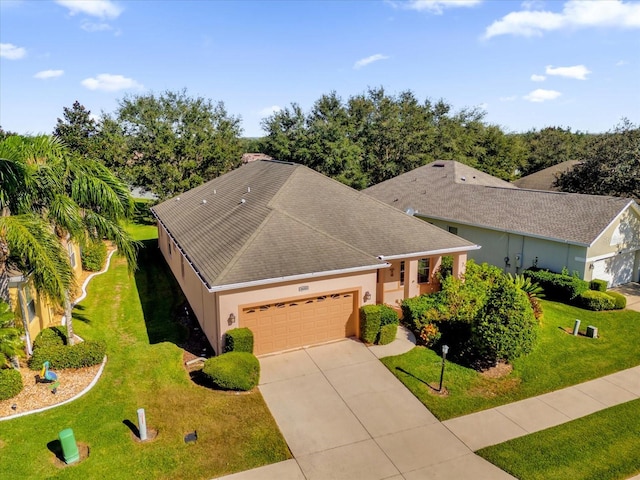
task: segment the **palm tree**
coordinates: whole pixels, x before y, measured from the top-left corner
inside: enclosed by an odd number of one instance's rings
[[[50,290],[49,286],[38,285],[34,279],[38,269],[33,259],[26,263],[33,270],[35,289],[43,288],[44,293],[64,306],[69,343],[74,341],[70,296],[69,292],[73,284],[73,274],[67,253],[63,248],[61,240],[66,239],[85,246],[88,241],[112,240],[120,252],[127,260],[131,272],[136,268],[137,245],[121,223],[133,213],[134,204],[126,186],[105,167],[95,161],[75,156],[68,151],[59,139],[47,136],[32,137],[11,137],[4,141],[9,143],[7,150],[11,155],[11,160],[21,166],[23,179],[20,191],[6,194],[8,210],[16,216],[26,215],[39,220],[56,240],[57,247],[52,250],[62,250],[65,261],[64,282],[60,282],[61,289]],[[6,242],[13,252],[21,237]],[[66,279],[67,272],[71,272],[70,281]],[[0,157],[4,151],[0,145]]]

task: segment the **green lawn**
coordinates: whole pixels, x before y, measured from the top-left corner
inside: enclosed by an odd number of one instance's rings
[[[579,383],[640,364],[640,313],[631,311],[592,312],[563,304],[543,300],[544,317],[537,346],[531,354],[515,361],[511,374],[501,378],[486,378],[474,370],[447,361],[444,384],[449,392],[449,396],[437,396],[427,384],[438,386],[441,362],[439,355],[429,349],[418,347],[403,355],[382,359],[385,365],[441,420],[447,419],[519,400]],[[575,337],[566,333],[562,328],[572,328],[575,319],[581,319],[582,332],[589,324],[599,328],[600,338],[594,340],[581,336]]]
[[[593,480],[625,479],[640,472],[640,400],[631,401],[556,427],[480,450],[478,454],[521,480],[565,480],[570,479]]]
[[[259,392],[237,394],[213,391],[193,384],[182,366],[182,351],[174,344],[184,337],[185,332],[171,321],[171,312],[184,300],[158,252],[155,226],[134,226],[131,232],[147,246],[140,256],[140,270],[134,275],[128,275],[126,265],[120,257],[114,257],[109,271],[91,281],[87,298],[74,311],[76,333],[87,339],[105,339],[109,359],[101,379],[89,393],[73,403],[42,413],[0,423],[0,479],[62,478],[79,479],[103,478],[114,479],[205,479],[291,458],[288,448]],[[46,445],[57,439],[58,431],[68,427],[73,428],[77,441],[89,445],[90,457],[78,465],[61,468],[54,465],[54,455]],[[160,432],[155,440],[144,444],[134,442],[125,421],[136,423],[136,408],[145,407],[148,426]],[[198,431],[198,442],[184,444],[183,435],[194,430]],[[64,385],[64,371],[60,380]]]

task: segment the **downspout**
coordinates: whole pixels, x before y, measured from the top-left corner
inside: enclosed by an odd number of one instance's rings
[[[20,305],[22,312],[22,319],[23,327],[25,331],[25,342],[28,356],[33,354],[31,340],[29,329],[28,315],[29,315],[23,288],[27,286],[26,282],[18,285],[18,296]]]

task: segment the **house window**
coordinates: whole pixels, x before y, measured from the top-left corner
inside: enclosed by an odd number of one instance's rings
[[[28,322],[32,322],[36,315],[36,310],[35,301],[32,295],[30,286],[25,286],[24,293],[25,291],[25,301],[27,305],[27,314]]]
[[[429,258],[425,258],[418,261],[418,283],[421,284],[425,283],[429,283],[430,277],[429,272],[430,274],[430,262]]]
[[[455,235],[458,235],[458,228],[456,227],[448,226],[448,231],[451,233]]]
[[[167,237],[168,253],[170,257],[172,254],[172,243],[170,238],[167,234]]]
[[[403,286],[405,282],[405,263],[406,262],[402,261],[400,263],[400,285]]]
[[[71,266],[74,268],[76,267],[76,260],[75,249],[74,249],[72,244],[69,242],[67,245],[68,252]]]

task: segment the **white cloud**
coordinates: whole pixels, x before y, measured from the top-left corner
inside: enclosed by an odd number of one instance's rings
[[[39,79],[47,79],[59,77],[63,75],[65,71],[61,70],[45,70],[39,72],[34,75],[34,78]]]
[[[277,105],[273,105],[273,106],[266,107],[261,110],[258,112],[261,118],[262,117],[267,117],[282,110],[282,108],[281,107]]]
[[[22,47],[19,47],[10,43],[0,43],[0,58],[6,58],[12,60],[20,59],[26,56],[26,49]]]
[[[545,71],[547,75],[558,76],[577,79],[582,80],[586,80],[586,76],[592,72],[583,65],[579,65],[566,67],[554,67],[550,65],[547,66]]]
[[[90,90],[98,90],[110,92],[127,89],[141,89],[145,87],[131,78],[127,78],[121,75],[103,74],[99,74],[99,75],[82,80],[81,83],[84,87]]]
[[[615,66],[618,67],[624,66],[629,64],[629,62],[624,60],[618,60],[620,61],[616,62]]]
[[[546,76],[543,75],[533,74],[530,76],[531,81],[538,82],[542,82],[546,80]]]
[[[553,100],[561,96],[560,92],[553,90],[537,89],[522,97],[526,100],[537,103],[543,102],[549,100]]]
[[[382,60],[388,59],[390,57],[380,54],[376,54],[356,61],[353,67],[355,69],[359,69],[372,63]]]
[[[486,29],[484,37],[489,38],[500,35],[510,34],[524,36],[541,36],[544,32],[562,29],[571,29],[595,27],[634,28],[640,28],[640,3],[627,2],[620,0],[596,1],[570,0],[565,3],[561,12],[557,13],[546,11],[534,11],[526,9],[518,12],[511,12],[499,20],[495,21]]]
[[[435,14],[442,14],[445,9],[449,8],[472,7],[482,3],[482,0],[411,0],[398,4],[393,4],[407,9],[419,11],[426,11]]]
[[[117,18],[122,13],[123,9],[118,5],[110,0],[56,0],[56,3],[67,8],[72,16],[79,13],[100,18]]]
[[[516,100],[517,98],[517,96],[513,95],[514,96],[509,96],[499,97],[499,101],[504,102],[511,102]]]
[[[112,26],[106,23],[96,23],[85,21],[83,21],[81,25],[82,29],[88,32],[92,32],[107,31],[113,30]]]

